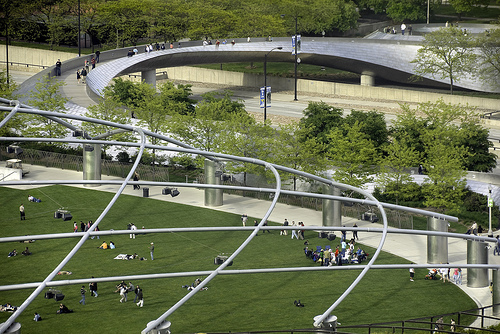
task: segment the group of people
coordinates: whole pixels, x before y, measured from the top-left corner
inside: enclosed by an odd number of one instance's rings
[[[215,44],[217,48],[220,44],[226,45],[228,43],[226,38],[222,42],[218,39],[216,39]],[[212,40],[208,39],[204,39],[202,43],[204,45],[202,46],[213,45]],[[234,38],[231,42],[232,45],[235,45],[235,41]]]
[[[138,285],[134,286],[131,281],[130,283],[129,281],[128,286],[125,281],[122,280],[116,287],[115,293],[119,292],[121,299],[120,298],[120,303],[127,302],[127,295],[128,293],[133,291],[135,293],[135,297],[133,302],[137,304],[137,306],[142,307],[144,302],[143,295],[143,290]]]
[[[32,255],[32,254],[28,247],[26,247],[21,253],[22,255],[27,256]],[[18,255],[16,254],[18,254],[16,249],[13,249],[12,251],[8,253],[8,257],[13,257]]]
[[[299,240],[304,240],[304,230],[299,229],[297,230],[293,229],[292,231],[291,229],[291,239],[293,239],[295,238]],[[290,224],[286,218],[282,224],[283,226],[304,226],[304,222],[300,222],[296,223],[295,221],[292,221],[291,225]],[[279,235],[283,235],[287,236],[287,230],[281,230]]]
[[[105,240],[98,248],[101,249],[115,249],[116,247],[113,241],[110,241],[109,244],[109,246]]]
[[[80,221],[80,226],[78,226],[77,222],[75,221],[73,225],[73,231],[74,233],[78,232],[78,227],[81,227],[80,228],[80,232],[86,232],[93,226],[93,222],[90,220],[86,223],[85,223],[82,221]],[[94,231],[99,231],[99,227],[97,225],[96,228],[95,227]],[[95,237],[96,236],[92,236],[91,239],[94,239]],[[97,239],[99,239],[99,236],[97,236]]]
[[[444,284],[446,281],[455,283],[457,285],[461,285],[462,283],[462,272],[461,268],[431,268],[428,273],[425,277],[425,279],[433,280],[437,280],[439,275],[439,279],[443,281]],[[410,272],[411,274],[411,269]]]
[[[94,69],[96,65],[99,61],[100,52],[99,50],[95,52],[96,53],[89,58],[91,59],[86,59],[84,62],[84,66],[82,69],[78,69],[76,73],[76,78],[78,83],[82,83],[85,84],[86,82],[86,78],[91,69]]]
[[[355,249],[355,242],[352,238],[348,245],[344,240],[339,247],[338,244],[334,250],[328,245],[324,248],[317,246],[315,250],[309,248],[308,241],[304,242],[306,246],[304,250],[305,255],[321,266],[328,266],[348,264],[354,263],[358,264],[367,259],[369,255],[358,246],[356,251]]]

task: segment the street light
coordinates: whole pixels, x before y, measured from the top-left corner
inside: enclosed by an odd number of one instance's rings
[[[493,206],[492,191],[492,186],[490,183],[488,186],[488,192],[489,190],[488,196],[489,222],[488,237],[493,237],[493,235],[491,223],[491,210]]]
[[[298,46],[297,27],[297,16],[295,16],[295,43],[294,54],[295,58],[294,67],[294,77],[295,75],[294,84],[294,101],[297,101],[297,71],[298,63],[297,52]]]
[[[267,117],[267,57],[272,51],[277,49],[281,51],[282,47],[275,47],[265,54],[264,65],[264,121],[266,121]]]

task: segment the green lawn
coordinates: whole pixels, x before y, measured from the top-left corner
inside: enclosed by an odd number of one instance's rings
[[[313,317],[322,313],[343,293],[359,272],[341,271],[220,276],[208,284],[208,290],[200,292],[170,317],[173,333],[216,332],[294,329],[312,327]],[[70,276],[58,276],[57,279],[69,279],[155,273],[184,272],[215,269],[213,258],[221,253],[232,253],[247,236],[246,232],[216,232],[204,233],[193,232],[143,235],[132,240],[126,235],[103,238],[115,242],[117,249],[104,251],[97,248],[102,240],[89,240],[64,269],[74,273]],[[195,277],[134,281],[144,289],[144,307],[140,308],[131,302],[133,294],[127,303],[119,304],[119,295],[113,292],[116,283],[99,283],[99,298],[87,296],[87,306],[79,305],[80,285],[62,286],[61,290],[66,295],[64,302],[75,313],[57,315],[58,302],[39,296],[17,320],[23,325],[22,333],[138,333],[187,293],[180,285],[192,283]],[[423,280],[427,270],[416,270],[416,282],[410,282],[407,270],[379,270],[370,272],[334,312],[344,326],[414,318],[475,308],[475,303],[459,289],[452,284]],[[14,190],[0,187],[0,196],[2,200],[0,224],[1,237],[30,234],[72,232],[72,222],[53,218],[54,211],[63,206],[68,208],[76,221],[95,220],[111,198],[113,194],[64,186],[52,186],[33,190]],[[128,223],[134,222],[139,228],[202,226],[238,226],[242,223],[237,215],[160,201],[149,198],[122,196],[100,225],[101,230],[125,229]],[[0,243],[0,285],[41,281],[61,260],[78,239],[39,240],[29,245],[33,255],[7,258],[8,252],[14,248],[22,250],[26,244]],[[317,266],[303,255],[303,242],[280,236],[276,233],[258,235],[233,263],[232,269]],[[0,304],[20,305],[32,290],[0,292]],[[136,253],[147,258],[147,261],[125,261],[112,259],[119,253]],[[377,263],[407,263],[402,259],[382,252]],[[325,239],[318,239],[316,233],[312,232],[306,235],[312,246],[327,244]],[[27,221],[20,221],[18,208],[23,201],[26,207]],[[151,241],[155,243],[155,260],[150,262],[148,248]],[[42,199],[43,203],[29,203],[26,199],[29,193]],[[36,324],[32,319],[35,312],[39,312],[44,320]],[[304,308],[294,307],[293,302],[298,299],[305,304]],[[0,313],[0,323],[5,321],[10,313]],[[374,249],[365,248],[371,255]]]

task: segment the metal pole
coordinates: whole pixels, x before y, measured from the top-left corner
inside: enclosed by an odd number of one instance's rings
[[[80,0],[78,0],[78,56],[81,57],[81,23],[80,12],[81,14],[80,7]]]
[[[9,61],[8,57],[9,53],[8,51],[9,41],[8,26],[10,22],[9,11],[9,6],[10,6],[7,2],[6,7],[6,16],[5,25],[6,45],[6,78],[7,86],[8,88],[10,84],[9,75]]]
[[[488,187],[489,192],[488,199],[489,222],[488,237],[493,237],[492,226],[491,219],[492,213],[491,215],[492,204],[494,204],[490,202],[494,201],[492,199],[492,187],[490,184]]]
[[[295,58],[294,67],[295,76],[294,85],[294,101],[295,101],[299,100],[297,98],[297,49],[298,45],[297,36],[297,15],[295,18],[295,50],[294,54]]]
[[[427,24],[429,24],[429,20],[430,8],[430,0],[427,0]]]
[[[267,117],[267,53],[265,54],[264,65],[264,121],[266,121]]]

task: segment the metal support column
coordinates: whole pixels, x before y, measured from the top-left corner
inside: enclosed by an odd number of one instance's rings
[[[322,226],[342,226],[342,219],[341,202],[339,201],[327,199],[323,199],[322,206]],[[329,195],[340,196],[341,194],[340,188],[328,185],[323,185],[324,193]]]
[[[473,240],[467,240],[467,264],[488,264],[488,251],[487,247],[488,245],[486,242]],[[467,268],[467,286],[473,288],[487,287],[489,285],[488,268]]]
[[[146,82],[146,83],[151,85],[156,88],[156,69],[152,69],[154,70],[142,71],[141,74],[141,80]]]
[[[85,144],[83,148],[83,180],[101,180],[101,144]],[[84,184],[85,187],[93,187],[100,186],[100,184]]]
[[[217,170],[218,168],[218,164],[211,160],[205,159],[205,184],[220,185],[221,183],[221,172]],[[205,206],[223,206],[223,189],[213,189],[207,188],[203,191],[205,191],[205,198],[204,202]]]
[[[448,238],[440,236],[427,236],[427,262],[430,264],[448,263]],[[427,228],[429,231],[433,231],[448,232],[448,221],[437,218],[431,217],[427,217]]]

